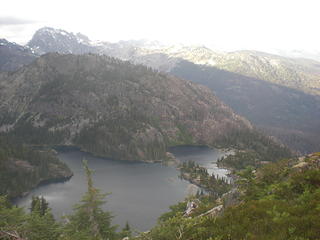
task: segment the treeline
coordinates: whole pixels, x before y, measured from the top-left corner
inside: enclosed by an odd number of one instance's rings
[[[63,163],[58,160],[50,150],[36,150],[27,146],[15,138],[4,136],[0,136],[0,195],[6,195],[10,198],[16,197],[25,192],[29,191],[43,181],[50,181],[68,178],[72,176],[70,169]]]

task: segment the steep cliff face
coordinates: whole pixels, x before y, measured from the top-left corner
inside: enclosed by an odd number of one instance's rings
[[[143,67],[104,56],[90,55],[77,56],[71,55],[48,54],[39,58],[36,62],[10,75],[3,75],[0,81],[0,91],[1,131],[6,131],[23,138],[30,143],[39,144],[57,144],[76,145],[87,151],[103,156],[109,156],[121,159],[140,160],[159,160],[165,158],[165,150],[167,146],[181,144],[201,144],[214,145],[217,139],[235,129],[251,129],[250,123],[241,117],[233,113],[231,109],[221,102],[205,87]]]

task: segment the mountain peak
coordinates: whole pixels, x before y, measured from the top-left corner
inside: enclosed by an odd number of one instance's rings
[[[75,34],[61,29],[57,29],[50,27],[43,27],[35,32],[35,33],[30,41],[27,45],[32,49],[38,54],[41,55],[48,52],[71,53],[78,54],[82,54],[90,52],[94,52],[92,48],[90,39],[86,36],[80,33]]]
[[[45,27],[38,29],[35,34],[41,34],[46,33],[55,34],[59,34],[63,33],[68,34],[68,32],[64,30],[60,29],[56,29],[51,27]]]

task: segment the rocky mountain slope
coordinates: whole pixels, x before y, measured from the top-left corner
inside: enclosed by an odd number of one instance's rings
[[[153,70],[143,66],[138,66],[105,56],[91,55],[62,55],[53,53],[42,56],[29,66],[22,68],[14,73],[5,75],[0,80],[0,109],[1,113],[0,126],[1,131],[15,135],[32,144],[53,144],[78,146],[82,149],[98,155],[130,160],[161,160],[166,158],[166,147],[171,145],[184,144],[205,144],[213,146],[222,137],[235,130],[252,128],[249,122],[232,112],[232,110],[217,99],[210,90],[205,87],[174,77]]]
[[[207,86],[223,101],[230,106],[239,114],[246,117],[257,126],[268,134],[277,137],[292,148],[302,152],[311,152],[320,149],[320,141],[318,137],[320,133],[320,98],[294,89],[260,80],[260,79],[245,76],[218,69],[214,67],[199,65],[186,61],[180,61],[171,71],[172,74]]]
[[[33,50],[36,54],[41,55],[50,52],[69,53],[78,54],[82,54],[90,52],[96,52],[95,48],[91,44],[91,43],[88,37],[79,33],[75,34],[59,29],[49,28],[51,27],[46,27],[40,29],[36,31],[32,38],[29,42],[27,46]]]
[[[320,131],[319,119],[320,115],[320,99],[319,95],[320,77],[320,64],[314,61],[303,59],[290,59],[270,54],[248,51],[229,53],[217,53],[205,47],[169,47],[161,50],[149,49],[141,50],[141,56],[134,56],[131,61],[144,64],[170,73],[188,80],[205,85],[212,89],[219,98],[230,106],[239,114],[247,118],[266,133],[277,137],[294,149],[303,153],[318,151],[320,147],[318,136]]]
[[[255,78],[280,85],[304,91],[308,93],[319,95],[320,93],[320,63],[316,61],[307,59],[299,59],[287,58],[276,55],[254,51],[239,51],[226,53],[216,52],[203,46],[192,46],[194,47],[185,46],[177,47],[174,46],[156,49],[140,49],[136,55],[140,56],[151,57],[147,55],[163,54],[167,55],[169,59],[173,58],[186,60],[197,64],[216,67],[218,69],[240,74],[246,76]],[[169,71],[176,66],[175,64],[171,64],[167,70]],[[155,62],[150,62],[150,65],[159,65],[159,62],[153,61]],[[132,56],[133,60],[134,60],[138,57]]]
[[[101,42],[94,42],[84,35],[70,33],[63,30],[48,28],[43,28],[38,30],[27,46],[35,52],[41,53],[52,52],[82,54],[88,52],[116,57],[137,64],[142,64],[164,72],[168,72],[195,82],[203,84],[211,88],[217,96],[232,107],[237,113],[246,117],[270,135],[276,136],[291,147],[301,152],[310,152],[319,150],[320,144],[318,139],[319,125],[319,102],[320,66],[318,62],[304,59],[292,59],[264,53],[251,51],[241,51],[228,53],[216,52],[203,46],[164,46],[157,42],[139,41],[121,41],[117,43]]]
[[[139,41],[121,41],[117,43],[101,42],[94,42],[89,40],[89,38],[81,34],[75,34],[64,31],[51,28],[42,28],[35,33],[32,39],[27,46],[40,54],[51,52],[81,54],[90,52],[95,53],[104,54],[133,62],[142,64],[164,71],[170,72],[181,60],[186,60],[196,64],[211,66],[224,70],[269,82],[303,91],[312,94],[320,95],[320,63],[314,60],[298,58],[288,58],[266,53],[255,51],[217,52],[203,46],[164,46],[157,42]]]
[[[218,60],[215,66],[220,69],[241,74],[247,76],[257,78],[269,82],[299,90],[303,90],[304,92],[313,94],[320,95],[320,63],[316,61],[305,59],[292,59],[255,51],[237,51],[239,52],[229,53]]]
[[[0,71],[13,71],[23,66],[24,65],[28,64],[35,60],[37,56],[27,47],[21,46],[17,44],[8,41],[4,39],[0,39]]]

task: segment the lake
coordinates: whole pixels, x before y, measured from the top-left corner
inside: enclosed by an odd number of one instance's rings
[[[74,205],[80,201],[82,196],[86,191],[86,178],[82,166],[82,159],[86,159],[90,168],[94,170],[93,178],[95,187],[99,188],[103,193],[112,192],[107,198],[107,202],[104,206],[104,210],[111,211],[114,216],[113,223],[123,227],[127,220],[133,229],[141,231],[146,231],[156,224],[157,218],[162,214],[168,211],[169,206],[183,200],[192,191],[196,191],[195,186],[191,186],[187,181],[179,179],[179,171],[173,166],[166,166],[159,163],[148,163],[125,161],[119,161],[110,159],[95,157],[87,153],[84,153],[77,150],[70,150],[58,152],[59,159],[66,163],[75,174],[68,182],[50,184],[38,187],[29,193],[31,194],[17,200],[16,204],[29,208],[32,196],[37,195],[44,196],[48,201],[53,213],[57,219],[66,214],[70,214]],[[228,172],[226,170],[217,168],[214,162],[226,153],[206,147],[182,146],[170,148],[169,151],[175,155],[180,161],[185,161],[192,160],[203,166],[207,167],[209,172],[223,176]]]

